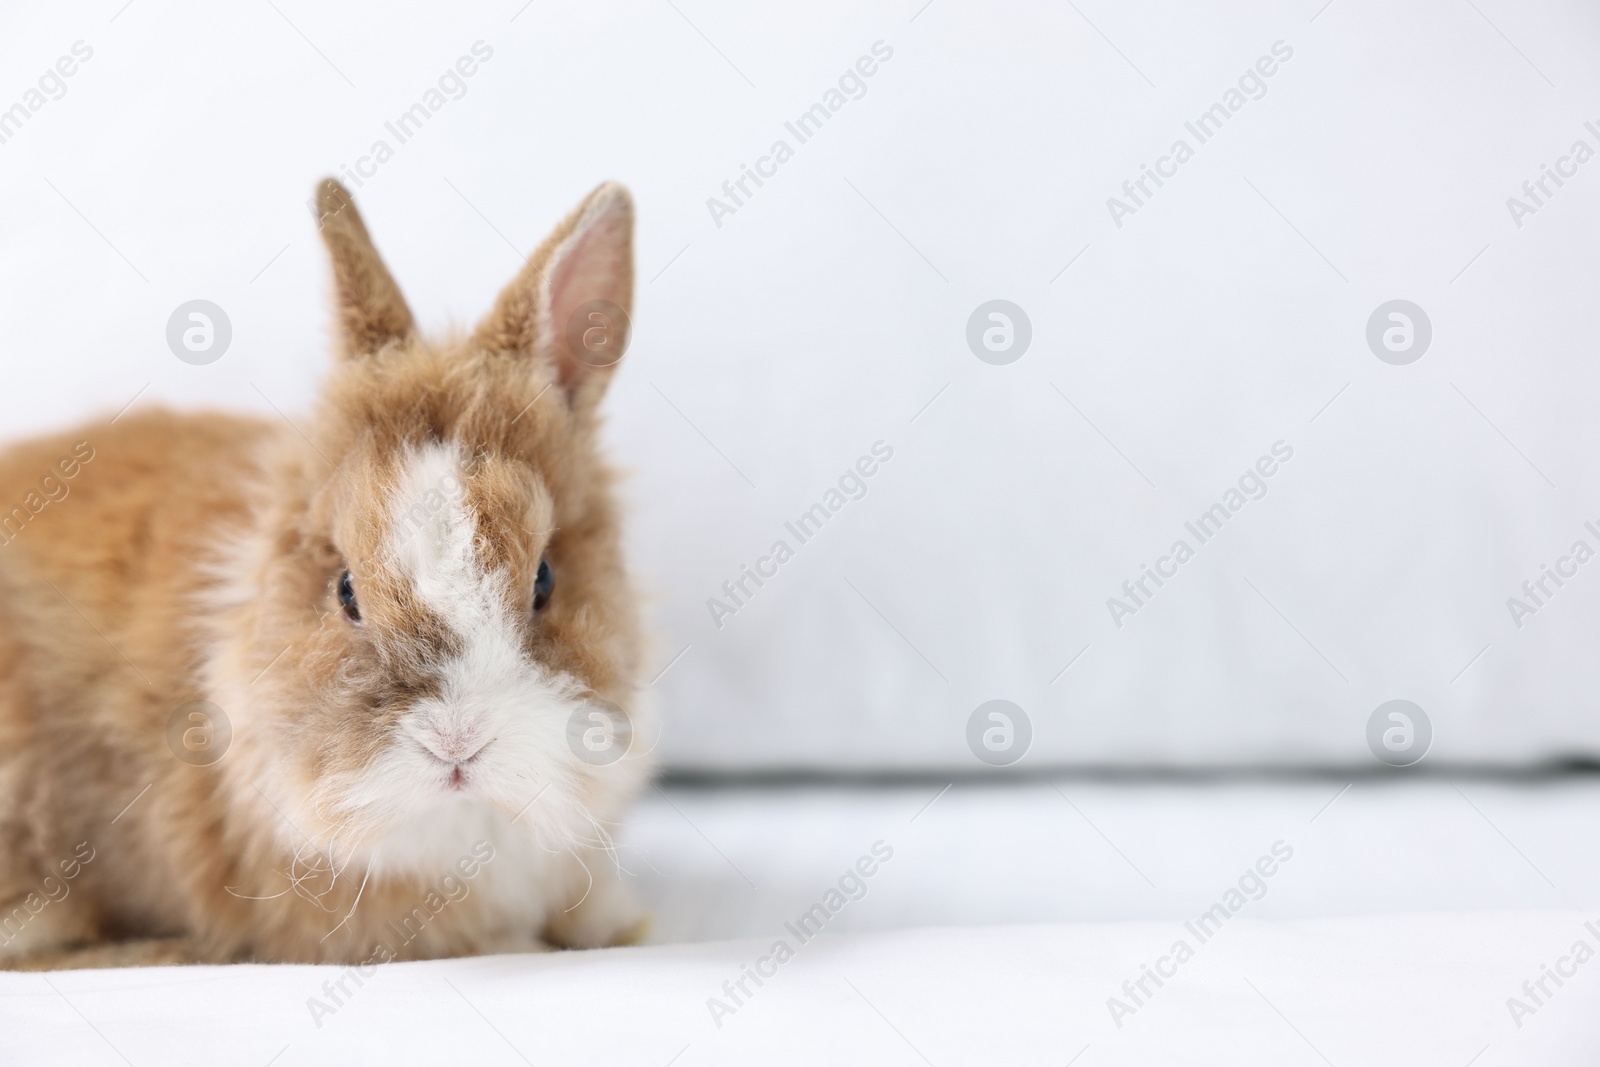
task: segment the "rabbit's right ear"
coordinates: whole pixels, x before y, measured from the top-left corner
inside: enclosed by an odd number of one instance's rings
[[[336,306],[340,321],[342,346],[346,357],[359,357],[374,353],[389,343],[406,339],[414,330],[413,318],[398,287],[382,261],[346,188],[330,177],[319,185],[317,200],[319,228],[331,257],[336,293]]]

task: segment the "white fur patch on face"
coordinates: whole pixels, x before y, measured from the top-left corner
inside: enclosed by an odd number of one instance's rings
[[[520,602],[504,574],[486,571],[476,550],[477,522],[468,497],[464,458],[458,447],[436,442],[408,454],[392,495],[386,557],[418,599],[454,637],[458,649],[435,667],[439,680],[437,694],[418,699],[400,718],[392,743],[345,791],[338,806],[370,817],[383,829],[364,851],[379,868],[418,870],[453,862],[488,825],[508,826],[515,818],[518,831],[558,849],[587,838],[592,824],[576,798],[583,768],[566,743],[567,722],[586,702],[581,688],[570,678],[553,673],[525,655]]]

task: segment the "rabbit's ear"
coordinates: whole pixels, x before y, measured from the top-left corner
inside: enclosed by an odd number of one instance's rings
[[[400,291],[378,253],[347,189],[331,177],[320,183],[317,198],[319,228],[331,257],[344,353],[348,358],[372,354],[391,342],[406,339],[414,328],[412,316]]]
[[[629,338],[633,280],[633,204],[626,188],[609,182],[596,188],[535,252],[516,279],[501,292],[493,309],[478,327],[473,338],[481,349],[508,354],[527,354],[553,362],[558,381],[574,402],[598,400]]]

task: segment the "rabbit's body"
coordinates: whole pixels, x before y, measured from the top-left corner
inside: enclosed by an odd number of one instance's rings
[[[58,438],[29,442],[0,454],[0,499],[26,509],[27,494],[41,495],[41,478],[51,476],[68,491],[22,525],[12,524],[0,557],[0,812],[4,846],[0,859],[0,930],[11,955],[86,937],[96,931],[139,930],[149,937],[184,932],[179,862],[197,843],[151,837],[152,822],[138,808],[154,794],[177,806],[203,808],[213,803],[193,794],[214,789],[218,780],[172,758],[164,732],[171,709],[202,697],[196,666],[200,620],[183,606],[194,602],[206,574],[197,562],[215,553],[218,524],[242,520],[255,452],[270,434],[271,427],[242,418],[132,415]],[[70,880],[58,864],[71,861],[80,842],[95,856]],[[67,480],[57,465],[76,451],[90,458]],[[97,860],[109,855],[139,856],[114,870]],[[149,785],[151,789],[113,825],[112,820]],[[28,895],[46,904],[30,915]]]
[[[304,428],[283,420],[139,412],[0,453],[0,510],[19,504],[0,544],[0,965],[243,959],[363,962],[627,941],[641,926],[605,852],[611,828],[647,776],[643,736],[619,759],[574,741],[619,719],[641,736],[649,724],[633,700],[640,655],[635,605],[621,564],[610,476],[595,450],[596,408],[607,375],[562,349],[549,322],[599,298],[625,308],[631,292],[631,207],[618,187],[603,187],[551,238],[474,336],[433,346],[420,340],[344,191],[329,183],[322,193],[346,351]],[[142,940],[119,957],[108,942]]]

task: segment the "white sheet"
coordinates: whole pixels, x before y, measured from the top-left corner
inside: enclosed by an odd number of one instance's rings
[[[1566,960],[1577,941],[1600,948],[1600,856],[1588,845],[1600,820],[1600,780],[1570,779],[1521,784],[1473,780],[1164,783],[1061,780],[1002,787],[930,783],[893,788],[667,789],[640,806],[618,853],[657,912],[657,942],[641,949],[389,965],[333,999],[340,968],[250,967],[0,976],[0,1063],[342,1064],[372,1062],[667,1064],[1130,1064],[1533,1065],[1591,1064],[1600,1048],[1600,962]],[[1275,847],[1292,849],[1228,913],[1192,930]],[[781,939],[796,953],[737,1001],[725,990]],[[871,873],[830,911],[829,891],[866,856]],[[1534,1001],[1522,984],[1541,980],[1545,966],[1575,972]],[[1162,986],[1132,987],[1148,965],[1173,972]],[[1180,966],[1171,954],[1178,939],[1195,951]]]
[[[1352,918],[1293,922],[1232,921],[1182,966],[1118,1025],[1106,1004],[1185,933],[1171,923],[1018,926],[825,934],[799,950],[731,1013],[715,1020],[706,1002],[718,996],[771,946],[770,939],[564,954],[388,965],[350,991],[332,1013],[314,1021],[308,1000],[331,1001],[322,984],[341,977],[336,968],[278,967],[0,976],[0,1052],[7,1064],[264,1065],[391,1063],[694,1065],[706,1064],[1061,1065],[1243,1064],[1588,1066],[1600,1048],[1600,962],[1591,961],[1518,1027],[1504,1003],[1577,939],[1600,942],[1583,924],[1595,915],[1550,912]]]

